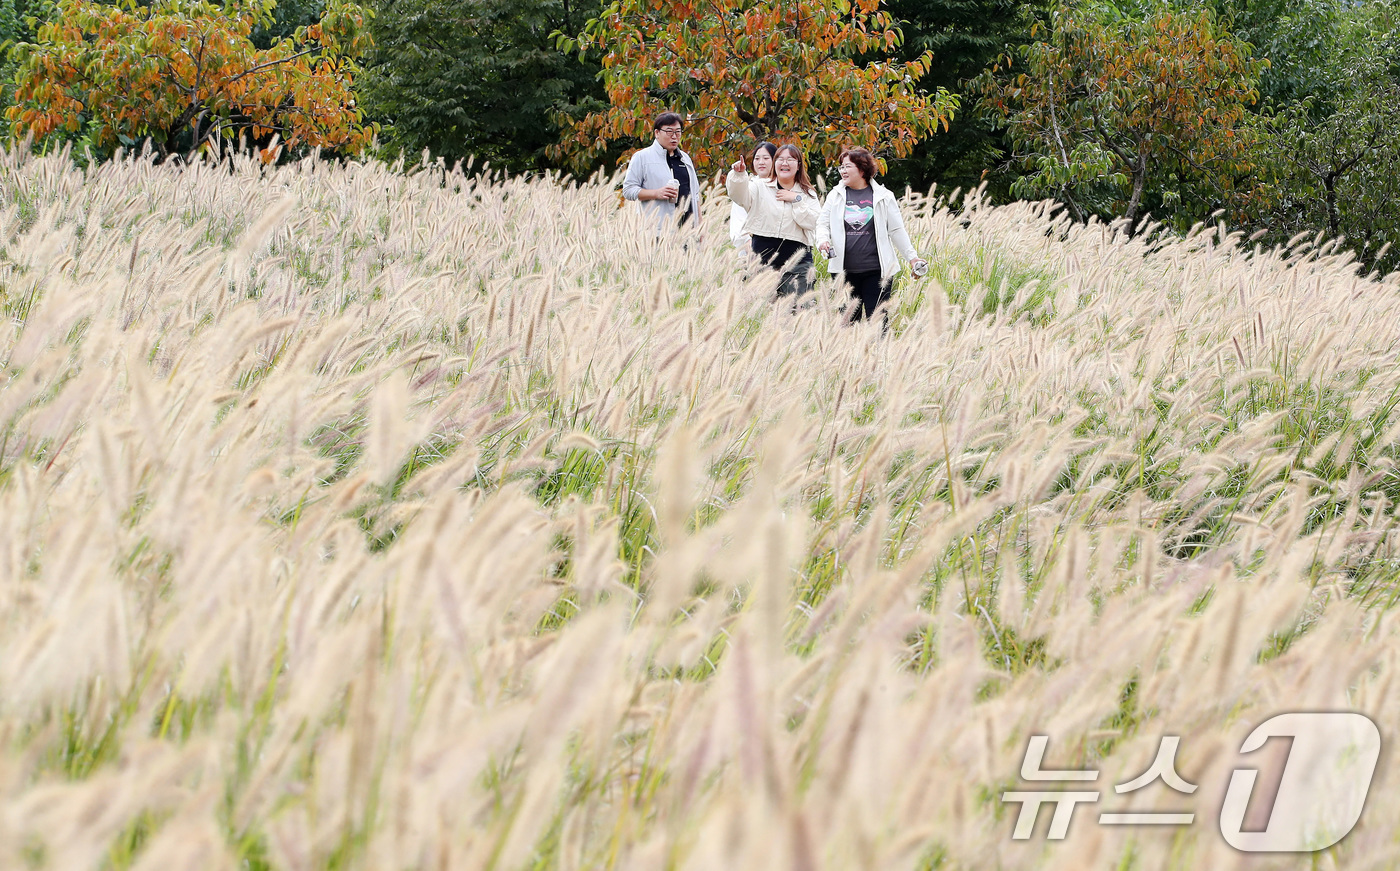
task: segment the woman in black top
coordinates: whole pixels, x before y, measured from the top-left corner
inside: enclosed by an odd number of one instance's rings
[[[901,255],[913,267],[915,275],[921,275],[927,264],[915,251],[904,226],[896,199],[889,190],[875,181],[876,167],[873,155],[866,148],[849,148],[838,158],[841,183],[828,194],[814,236],[817,247],[828,257],[828,267],[833,275],[842,274],[853,298],[850,318],[857,320],[868,318],[890,298],[894,278],[899,272]]]

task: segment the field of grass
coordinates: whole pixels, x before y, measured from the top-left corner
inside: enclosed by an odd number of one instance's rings
[[[1388,743],[1360,826],[1336,847],[1307,856],[1238,854],[1223,842],[1215,820],[1242,740],[1257,723],[1284,710],[1350,709],[1371,715],[1389,742],[1400,719],[1400,548],[1393,513],[1400,496],[1400,279],[1371,280],[1309,240],[1272,254],[1213,227],[1181,239],[1072,226],[1036,205],[947,207],[912,194],[902,208],[931,274],[902,288],[890,328],[841,324],[832,288],[796,314],[769,305],[770,280],[747,281],[725,239],[723,202],[710,204],[707,245],[656,244],[610,188],[354,165],[156,167],[135,159],[78,171],[60,157],[0,156],[0,869],[654,869],[1391,868],[1400,863],[1400,787]],[[1050,735],[1047,767],[1099,769],[1100,805],[1081,805],[1065,840],[1012,840],[1021,759],[1032,734]],[[1111,789],[1149,767],[1163,735],[1181,736],[1176,771],[1201,789],[1187,798],[1159,784],[1122,797]],[[1099,827],[1098,811],[1194,810],[1188,827]]]

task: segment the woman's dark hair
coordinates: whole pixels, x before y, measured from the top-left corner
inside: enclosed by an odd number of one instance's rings
[[[874,178],[877,173],[877,165],[872,154],[868,149],[861,147],[852,147],[841,152],[837,162],[838,166],[848,158],[859,171],[867,182]]]
[[[760,150],[766,151],[771,159],[775,158],[778,147],[771,142],[763,141],[758,144],[749,156],[748,162],[751,167],[754,163],[754,159]]]
[[[775,163],[774,178],[777,178],[776,165],[777,157],[787,151],[797,159],[798,167],[794,180],[797,186],[809,195],[815,196],[815,190],[808,177],[802,152],[796,145],[789,143],[778,147],[773,155]]]
[[[653,126],[653,131],[665,126],[678,125],[684,127],[684,120],[679,114],[672,112],[664,112],[655,118]]]

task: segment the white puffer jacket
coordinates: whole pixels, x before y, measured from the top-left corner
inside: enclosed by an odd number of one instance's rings
[[[872,179],[869,183],[873,191],[873,219],[882,278],[891,279],[901,271],[899,255],[909,262],[919,259],[903,223],[897,201],[892,192]],[[829,270],[833,275],[844,271],[844,262],[846,186],[843,181],[828,193],[814,235],[814,245],[818,247],[830,241],[834,250],[828,261]]]
[[[776,198],[777,184],[772,181],[761,179],[746,172],[741,173],[731,170],[726,179],[726,188],[731,199],[748,213],[743,228],[743,234],[790,240],[810,246],[820,213],[820,205],[816,196],[804,192],[800,201],[795,203],[783,203]]]

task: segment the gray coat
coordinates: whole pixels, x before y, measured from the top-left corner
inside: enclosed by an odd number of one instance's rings
[[[666,158],[666,151],[657,141],[636,152],[631,158],[624,178],[622,192],[625,199],[639,202],[644,213],[656,216],[660,225],[675,217],[676,203],[665,200],[638,201],[640,190],[661,188],[674,177]],[[680,151],[680,156],[690,175],[690,191],[689,206],[693,212],[692,219],[698,221],[700,215],[699,198],[699,180],[692,160],[684,151]]]

